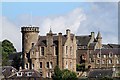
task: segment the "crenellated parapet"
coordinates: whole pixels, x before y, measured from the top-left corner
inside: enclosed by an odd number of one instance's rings
[[[26,26],[22,26],[24,27],[21,27],[21,32],[39,32],[39,27]]]

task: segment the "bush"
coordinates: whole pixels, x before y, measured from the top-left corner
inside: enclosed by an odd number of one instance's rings
[[[71,71],[67,69],[61,70],[60,69],[57,65],[54,70],[53,79],[54,80],[77,80],[77,76],[76,73]]]

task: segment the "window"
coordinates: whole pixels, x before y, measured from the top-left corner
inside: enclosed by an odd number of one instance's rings
[[[40,68],[42,68],[42,62],[40,62]]]
[[[27,76],[32,76],[32,72],[27,72]]]
[[[102,64],[105,64],[105,60],[102,60]]]
[[[26,63],[26,69],[28,69],[28,63]]]
[[[17,72],[17,76],[22,76],[22,72]]]
[[[43,57],[44,53],[44,47],[41,47],[41,54]]]
[[[34,43],[32,43],[32,48],[34,45]]]
[[[117,55],[115,55],[115,58],[117,58]]]
[[[50,62],[50,70],[52,67],[52,62]]]
[[[117,59],[116,63],[119,64],[119,60]]]
[[[49,68],[49,62],[47,62],[46,65],[47,68]]]
[[[66,46],[66,53],[67,55],[68,46]]]
[[[70,53],[72,56],[72,47],[70,47]]]
[[[40,76],[42,76],[42,72],[40,72]]]
[[[32,69],[34,69],[34,64],[32,64]]]
[[[34,55],[34,51],[32,51],[32,55]]]
[[[104,58],[106,58],[106,55],[103,55]]]
[[[98,52],[97,57],[98,58],[100,58],[100,54]]]
[[[97,60],[97,64],[101,63],[100,62],[100,60]]]
[[[109,56],[111,59],[112,57],[112,53],[110,51]]]
[[[112,64],[112,60],[109,60],[109,64]]]
[[[66,69],[68,69],[68,64],[66,60]]]

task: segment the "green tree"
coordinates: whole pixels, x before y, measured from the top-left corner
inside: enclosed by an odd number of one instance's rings
[[[54,80],[77,80],[77,76],[76,73],[71,71],[67,69],[61,70],[60,69],[57,65],[54,70],[53,79]]]
[[[62,72],[62,80],[77,80],[77,76],[76,73],[69,70],[68,69],[64,69]]]
[[[12,66],[18,70],[19,70],[19,68],[22,64],[21,60],[21,56],[19,55],[15,55],[15,57],[13,59]],[[18,54],[18,53],[17,52],[17,54]]]
[[[16,50],[13,45],[9,40],[3,40],[2,43],[2,66],[6,66],[10,65],[8,61],[9,54],[14,54],[12,53],[16,52]]]
[[[81,64],[76,64],[76,70],[79,71],[85,71],[86,69],[85,68],[85,64],[83,63]]]
[[[58,66],[56,66],[54,70],[53,79],[54,80],[61,80],[62,78],[62,72]]]

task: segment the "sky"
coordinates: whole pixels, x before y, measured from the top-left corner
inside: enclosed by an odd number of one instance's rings
[[[22,41],[21,34],[20,30],[22,26],[27,26],[31,25],[40,27],[40,31],[39,35],[46,35],[47,32],[49,32],[50,27],[50,25],[53,32],[53,33],[57,33],[62,32],[64,35],[66,29],[70,29],[72,33],[73,33],[76,35],[88,35],[92,33],[90,32],[95,32],[96,37],[99,30],[100,31],[102,36],[103,41],[101,41],[105,44],[112,43],[118,43],[118,3],[116,2],[2,2],[1,6],[2,5],[2,14],[0,17],[0,25],[2,25],[1,29],[0,34],[2,34],[2,37],[0,37],[0,40],[8,39],[9,40],[12,42],[17,50],[17,51],[21,51]]]

